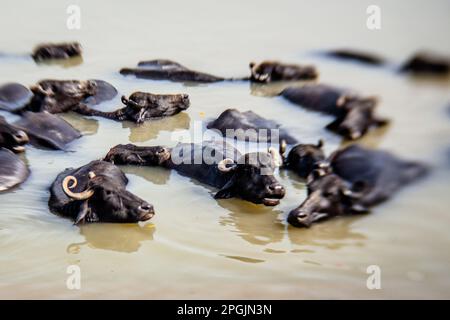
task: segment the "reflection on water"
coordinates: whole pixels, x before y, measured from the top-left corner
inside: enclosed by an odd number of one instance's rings
[[[347,246],[356,246],[360,247],[364,246],[367,238],[364,234],[352,231],[352,224],[362,216],[343,216],[335,218],[324,223],[319,223],[307,229],[301,229],[289,226],[287,229],[287,235],[291,243],[304,247],[312,246],[317,247],[323,247],[329,249],[340,249]]]
[[[445,89],[450,87],[450,76],[448,75],[443,75],[439,76],[433,75],[419,74],[421,75],[415,74],[406,74],[408,75],[404,75],[407,81],[408,81],[418,86],[434,86],[441,87]]]
[[[138,224],[121,224],[99,223],[80,225],[80,233],[85,239],[85,241],[77,243],[73,243],[68,246],[66,250],[68,253],[75,254],[79,252],[82,248],[86,246],[92,249],[98,249],[130,253],[138,251],[141,246],[142,242],[146,241],[153,240],[153,235],[155,231],[155,226],[151,223],[141,226]]]
[[[220,225],[229,227],[231,226],[235,233],[244,240],[254,245],[265,246],[284,241],[285,237],[289,239],[290,243],[302,247],[316,246],[331,249],[338,249],[348,245],[357,246],[362,246],[367,237],[360,233],[352,231],[351,226],[360,216],[347,217],[340,217],[330,220],[325,223],[317,224],[308,229],[304,228],[298,228],[287,226],[283,223],[286,214],[279,209],[252,204],[248,204],[241,200],[218,200],[220,206],[230,211],[228,215],[220,218]]]
[[[282,212],[273,207],[268,207],[251,203],[238,199],[226,199],[224,200],[218,200],[218,204],[222,207],[230,211],[228,215],[221,217],[219,223],[223,226],[231,226],[240,237],[251,244],[260,245],[267,245],[267,244],[280,242],[283,238],[285,232],[284,227],[281,222],[276,216]]]
[[[185,112],[182,112],[174,116],[165,118],[146,121],[141,124],[136,124],[132,122],[128,121],[123,122],[122,127],[125,128],[129,128],[130,130],[129,140],[134,143],[139,142],[145,142],[157,138],[161,130],[162,131],[172,131],[184,129],[189,129],[190,119],[189,115]]]
[[[267,84],[256,83],[250,82],[250,91],[251,95],[265,97],[271,97],[279,95],[283,90],[289,87],[302,86],[309,84],[317,83],[317,81],[301,81],[289,82],[282,81],[278,82],[275,82]]]
[[[71,113],[60,114],[61,117],[68,122],[75,128],[80,131],[83,135],[92,135],[96,134],[99,128],[99,123],[97,119],[88,117],[80,116],[80,115],[73,112],[69,112]]]
[[[256,259],[247,257],[240,256],[236,256],[220,255],[230,259],[236,260],[247,263],[261,263],[265,261],[265,260],[260,259]]]
[[[349,140],[343,140],[341,144],[341,147],[345,147],[356,143],[365,146],[365,147],[374,149],[379,147],[386,135],[392,125],[392,123],[387,123],[389,124],[379,127],[375,128],[371,128],[363,137],[357,140],[357,142]]]
[[[38,66],[39,65],[44,68],[48,66],[59,66],[63,68],[68,68],[80,65],[83,63],[83,59],[81,56],[77,56],[67,59],[59,59],[47,60],[36,62]]]
[[[170,177],[171,171],[165,168],[159,167],[134,166],[133,166],[120,166],[123,172],[128,175],[129,174],[139,176],[143,178],[147,181],[152,183],[156,185],[164,185],[168,183]]]

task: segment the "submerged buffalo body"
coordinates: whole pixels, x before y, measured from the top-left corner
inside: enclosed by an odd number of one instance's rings
[[[24,112],[21,117],[14,125],[24,131],[28,136],[32,144],[39,146],[56,150],[66,150],[66,146],[73,141],[81,137],[81,133],[70,124],[59,116],[46,112]]]
[[[27,179],[29,175],[29,170],[23,161],[19,157],[9,150],[4,148],[0,148],[0,192],[8,190],[18,185]]]
[[[406,62],[401,66],[400,71],[403,72],[407,72],[417,74],[440,75],[446,75],[450,74],[450,57],[448,57],[433,53],[429,52],[419,52],[413,56]]]
[[[201,72],[192,70],[174,61],[163,59],[157,59],[155,60],[143,61],[139,62],[137,68],[124,68],[119,71],[123,75],[133,75],[140,78],[155,80],[168,80],[176,82],[192,82],[209,83],[222,81],[226,78],[216,76]]]
[[[10,112],[14,112],[22,108],[28,104],[31,100],[33,93],[29,89],[22,85],[18,83],[7,83],[0,86],[0,109],[5,110]]]
[[[38,46],[33,50],[32,57],[37,62],[55,59],[69,59],[69,58],[81,56],[82,52],[82,48],[80,44],[76,42],[71,43],[47,44],[43,44]]]
[[[337,118],[326,127],[348,139],[357,139],[364,135],[370,128],[385,125],[389,121],[379,118],[375,114],[375,108],[377,103],[377,99],[373,97],[360,97],[350,92],[337,88],[325,85],[308,85],[301,87],[293,87],[285,89],[281,92],[281,96],[294,103],[308,109],[319,112],[335,116]]]
[[[25,150],[25,146],[29,141],[28,135],[24,131],[20,129],[16,126],[10,124],[3,118],[5,117],[0,116],[0,148],[5,148],[15,152],[21,152]]]
[[[318,76],[318,73],[315,67],[311,65],[304,66],[293,64],[286,64],[276,61],[264,61],[258,64],[251,61],[250,65],[251,75],[250,80],[254,82],[263,83],[267,83],[279,81],[315,80]]]
[[[385,151],[371,150],[354,145],[341,150],[336,151],[329,159],[333,172],[351,183],[358,183],[363,190],[362,195],[358,202],[366,206],[371,206],[377,204],[386,200],[403,186],[408,184],[423,176],[428,172],[428,168],[419,162],[403,160]]]
[[[274,121],[263,118],[252,111],[241,112],[235,109],[227,109],[215,120],[208,123],[207,128],[219,130],[223,136],[227,136],[227,130],[231,130],[233,133],[233,138],[240,140],[259,142],[271,142],[278,143],[283,140],[290,144],[297,143],[296,139],[291,136]]]
[[[154,94],[142,92],[134,92],[128,99],[122,96],[122,103],[126,106],[113,112],[104,112],[81,106],[76,111],[82,114],[92,116],[99,116],[119,121],[123,121],[126,120],[141,123],[146,120],[155,119],[172,116],[181,112],[189,108],[190,104],[189,97],[187,94]]]
[[[110,163],[102,161],[94,161],[84,166],[76,169],[68,169],[58,175],[50,189],[50,193],[49,206],[52,212],[72,219],[77,224],[87,222],[117,222],[130,223],[149,220],[153,217],[154,213],[153,206],[126,190],[128,180],[123,172],[117,167]]]
[[[316,221],[342,214],[368,213],[370,207],[380,203],[388,199],[401,188],[423,176],[428,172],[427,167],[419,163],[399,159],[387,152],[364,149],[356,145],[353,145],[344,149],[336,151],[329,159],[329,167],[321,161],[308,177],[308,195],[306,200],[297,208],[291,211],[288,218],[289,223],[298,227],[307,227]]]
[[[274,170],[280,163],[279,154],[273,148],[266,152],[249,153],[242,156],[236,149],[224,142],[205,142],[201,145],[197,144],[179,144],[171,149],[159,147],[137,147],[133,145],[119,145],[111,149],[104,160],[122,164],[143,165],[160,165],[175,170],[181,174],[192,178],[202,183],[218,188],[215,198],[227,198],[238,197],[245,200],[270,206],[277,205],[286,192],[273,175]]]
[[[349,49],[337,49],[326,52],[326,55],[332,57],[340,59],[360,62],[365,64],[376,65],[381,65],[385,63],[385,60],[377,55],[371,53],[360,51]]]

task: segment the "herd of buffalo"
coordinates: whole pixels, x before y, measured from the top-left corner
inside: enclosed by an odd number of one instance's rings
[[[403,160],[385,151],[370,150],[355,144],[339,149],[326,158],[321,140],[316,144],[301,144],[277,122],[266,119],[251,111],[241,112],[235,109],[228,109],[207,124],[207,128],[216,129],[224,135],[228,129],[241,129],[256,133],[235,138],[257,142],[275,142],[281,147],[265,151],[243,154],[225,141],[206,141],[200,144],[181,143],[174,147],[154,146],[116,145],[100,160],[93,161],[79,168],[70,168],[60,173],[51,185],[49,205],[51,211],[62,216],[71,218],[76,224],[94,222],[136,222],[150,220],[154,214],[154,206],[126,190],[128,179],[117,165],[160,166],[216,188],[215,198],[219,199],[236,197],[258,204],[275,207],[285,195],[285,189],[272,174],[277,167],[293,171],[306,181],[307,197],[299,206],[290,212],[287,219],[290,224],[297,227],[308,227],[313,223],[333,216],[366,213],[373,206],[388,199],[401,187],[425,175],[429,167],[418,162]],[[67,144],[81,136],[80,132],[56,114],[72,111],[86,116],[95,116],[120,121],[142,122],[175,115],[191,107],[188,94],[157,94],[137,91],[120,99],[124,106],[112,112],[99,111],[95,106],[116,96],[119,92],[110,84],[101,80],[60,80],[46,79],[29,88],[17,83],[0,84],[0,109],[19,115],[20,119],[14,123],[9,123],[0,115],[0,192],[7,191],[25,181],[30,173],[28,167],[16,154],[24,151],[28,143],[65,151]],[[273,61],[250,63],[250,76],[243,78],[226,78],[192,70],[174,61],[159,59],[139,62],[136,68],[122,68],[119,73],[146,79],[209,83],[224,81],[248,81],[264,84],[280,81],[293,83],[278,94],[292,103],[310,110],[332,115],[335,119],[325,127],[348,140],[355,140],[363,136],[372,128],[385,125],[389,121],[376,115],[377,98],[323,84],[294,85],[297,80],[316,80],[319,74],[315,66],[289,64]],[[450,63],[448,58],[428,53],[418,53],[398,68],[399,72],[439,75],[449,75]],[[30,56],[38,63],[55,59],[67,59],[82,55],[82,47],[77,43],[39,45]],[[347,50],[336,50],[326,54],[335,58],[355,60],[372,65],[383,65],[385,60],[371,54]],[[262,129],[279,129],[278,137],[260,137],[257,132]],[[193,159],[198,155],[210,155],[215,159]]]

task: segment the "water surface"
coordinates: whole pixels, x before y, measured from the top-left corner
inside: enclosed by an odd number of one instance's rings
[[[450,130],[447,106],[450,101],[450,81],[407,77],[396,73],[394,68],[416,50],[426,48],[450,54],[448,37],[450,5],[448,1],[377,1],[382,10],[382,30],[372,32],[365,27],[367,1],[228,1],[220,3],[205,1],[43,1],[3,0],[0,21],[2,36],[0,51],[7,53],[0,61],[0,83],[14,80],[29,86],[43,78],[74,79],[100,78],[110,82],[124,95],[139,90],[161,93],[189,93],[192,105],[185,113],[139,126],[70,114],[63,116],[85,135],[70,146],[71,152],[48,151],[29,147],[23,156],[31,168],[32,175],[20,188],[0,196],[0,298],[388,298],[450,298],[449,197],[450,162],[448,156]],[[265,117],[277,120],[302,142],[316,142],[320,137],[325,140],[328,154],[341,144],[339,137],[323,129],[331,118],[303,110],[279,98],[265,96],[280,89],[237,83],[195,85],[141,80],[120,76],[120,67],[133,66],[141,59],[171,58],[189,67],[224,76],[248,75],[248,62],[275,59],[296,63],[314,63],[319,68],[321,82],[352,88],[366,94],[380,96],[379,114],[393,119],[391,125],[368,135],[359,143],[392,151],[403,157],[424,161],[434,168],[427,179],[400,192],[390,201],[373,209],[370,215],[330,220],[306,230],[289,227],[285,221],[288,212],[302,202],[306,196],[304,183],[291,172],[279,172],[276,177],[287,187],[287,195],[278,207],[268,208],[235,199],[215,201],[212,196],[215,190],[160,168],[123,167],[130,181],[129,189],[155,206],[157,214],[148,225],[97,224],[78,227],[50,213],[47,206],[48,188],[57,174],[68,167],[76,167],[103,156],[114,144],[131,142],[140,145],[175,145],[171,133],[192,131],[196,121],[210,119],[231,106],[242,111],[252,110]],[[36,65],[30,58],[20,57],[39,42],[79,40],[85,49],[83,59],[70,65]],[[314,51],[338,47],[354,47],[373,51],[387,57],[391,63],[383,69],[324,59]],[[82,290],[67,290],[65,269],[72,264],[80,265],[82,274]],[[66,24],[68,4],[78,4],[83,12],[81,30],[67,30]],[[374,263],[382,269],[382,290],[368,290],[366,268]],[[112,110],[121,104],[118,98],[100,106],[104,110]],[[14,116],[1,113],[13,121]]]

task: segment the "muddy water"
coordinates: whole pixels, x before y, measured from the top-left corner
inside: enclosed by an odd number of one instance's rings
[[[172,2],[50,1],[3,1],[0,15],[1,51],[8,53],[0,59],[0,82],[15,81],[30,85],[43,78],[77,79],[100,78],[111,82],[125,95],[137,90],[165,93],[185,92],[191,96],[192,107],[187,111],[172,118],[147,123],[141,126],[69,114],[64,117],[85,134],[67,153],[28,148],[24,157],[33,173],[20,188],[0,196],[0,298],[394,298],[450,298],[449,205],[449,121],[450,81],[406,77],[395,73],[394,68],[414,50],[424,48],[450,53],[448,38],[450,4],[446,1],[377,1],[382,10],[382,30],[370,32],[365,25],[367,3],[359,1],[334,2],[282,1]],[[297,63],[315,63],[321,71],[321,81],[381,96],[379,113],[392,119],[390,127],[372,133],[360,142],[368,146],[390,150],[404,157],[425,161],[433,167],[432,174],[422,182],[407,188],[367,216],[334,219],[306,230],[292,228],[285,223],[287,212],[305,199],[305,184],[290,172],[281,172],[276,175],[287,188],[287,196],[278,207],[268,208],[233,199],[216,201],[212,197],[214,190],[163,169],[123,167],[130,181],[128,189],[155,205],[157,214],[150,224],[140,225],[101,224],[76,227],[66,220],[52,215],[47,209],[48,187],[56,175],[65,168],[79,166],[101,157],[115,144],[131,142],[140,145],[174,145],[173,133],[192,132],[195,122],[216,116],[227,107],[254,111],[265,117],[277,120],[303,142],[314,142],[320,137],[325,140],[328,154],[340,145],[340,138],[322,129],[330,118],[305,111],[277,98],[264,97],[279,88],[251,86],[247,83],[228,83],[205,85],[189,85],[124,78],[117,72],[120,67],[134,65],[139,59],[170,58],[194,68],[225,76],[246,75],[248,61],[273,58]],[[85,49],[83,60],[64,65],[37,65],[29,58],[19,57],[40,41],[80,40]],[[314,50],[343,46],[357,47],[382,53],[392,62],[386,68],[375,68],[323,59],[314,54]],[[82,11],[82,30],[67,30],[65,9],[70,4],[79,4]],[[66,285],[66,268],[73,264],[80,266],[82,274],[81,290],[67,290]],[[380,266],[382,273],[382,290],[368,290],[366,268],[373,264]],[[111,110],[120,104],[118,99],[100,106],[104,110]]]

